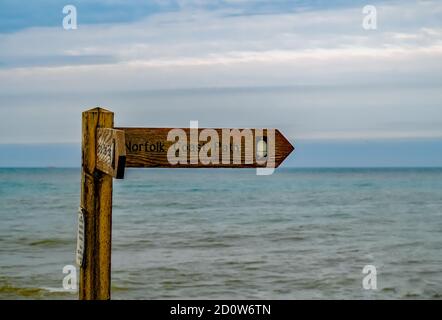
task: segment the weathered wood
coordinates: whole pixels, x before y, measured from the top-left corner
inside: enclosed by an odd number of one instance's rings
[[[111,239],[112,217],[112,177],[123,178],[125,167],[141,167],[190,168],[194,167],[273,168],[278,167],[294,148],[277,129],[219,129],[127,128],[113,129],[114,113],[101,108],[96,108],[82,113],[82,140],[81,209],[84,225],[79,231],[84,231],[79,238],[84,240],[83,251],[80,244],[79,249],[84,255],[77,255],[80,266],[80,281],[79,298],[83,300],[102,300],[111,298]]]
[[[84,211],[85,219],[84,250],[83,265],[80,269],[80,279],[79,298],[83,300],[99,300],[110,299],[111,243],[111,225],[112,195],[112,176],[106,174],[98,170],[96,166],[97,160],[96,154],[97,140],[97,128],[109,128],[113,127],[113,113],[101,108],[96,108],[82,113],[82,171],[81,206]]]
[[[124,131],[107,128],[97,128],[97,161],[96,163],[97,169],[115,178],[120,179],[124,179],[124,173],[126,157],[125,136]]]
[[[213,151],[218,153],[219,162],[215,164],[213,162],[205,163],[198,159],[192,163],[191,158],[191,152],[190,147],[187,153],[187,159],[186,163],[171,164],[168,160],[167,156],[169,148],[174,148],[175,140],[168,141],[168,135],[171,130],[177,130],[170,128],[116,128],[125,132],[126,152],[126,167],[151,167],[174,168],[192,168],[197,167],[216,168],[220,167],[241,168],[250,168],[267,167],[267,162],[259,162],[256,156],[256,139],[262,137],[266,141],[270,130],[264,129],[245,129],[250,131],[243,131],[244,129],[231,129],[230,147],[229,151],[231,160],[227,163],[222,161],[225,144],[223,140],[223,129],[208,129],[215,131],[220,139],[216,142],[219,148]],[[275,150],[274,154],[269,154],[269,159],[273,161],[275,168],[279,166],[283,161],[294,149],[288,140],[277,130],[273,130]],[[212,140],[205,136],[201,137],[201,132],[206,129],[200,128],[198,131],[198,148],[201,148]],[[191,129],[183,127],[183,131],[187,137],[188,146],[193,145],[191,141]],[[251,144],[246,142],[247,133],[253,136]],[[240,143],[235,143],[235,141],[240,141]],[[238,152],[236,147],[240,147]]]

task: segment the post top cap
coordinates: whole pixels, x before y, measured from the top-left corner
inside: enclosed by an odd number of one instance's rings
[[[108,110],[101,107],[97,107],[84,111],[85,112],[90,113],[88,112],[97,113],[112,113],[112,112]]]

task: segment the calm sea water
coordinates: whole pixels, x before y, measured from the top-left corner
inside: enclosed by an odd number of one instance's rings
[[[112,298],[156,299],[161,298],[253,298],[298,299],[305,298],[356,299],[421,298],[442,299],[442,169],[281,169],[269,177],[256,176],[253,170],[157,170],[128,170],[126,179],[114,183],[112,282]],[[80,174],[79,169],[0,169],[0,299],[76,299],[76,293],[62,292],[63,266],[75,263],[77,209],[79,204]],[[362,270],[365,265],[374,265],[377,269],[377,291],[362,289]]]

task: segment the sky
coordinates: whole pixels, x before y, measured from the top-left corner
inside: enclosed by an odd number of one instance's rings
[[[53,0],[28,1],[0,0],[0,166],[51,164],[54,158],[45,147],[60,151],[59,165],[71,163],[81,137],[81,111],[100,105],[114,111],[116,126],[188,127],[190,120],[198,120],[200,127],[276,127],[298,147],[287,163],[294,166],[371,166],[442,166],[442,36],[442,1],[359,1],[169,0],[140,1],[104,0],[57,1]],[[377,30],[366,30],[362,27],[363,7],[369,3],[377,10]],[[70,31],[63,28],[63,7],[70,4],[77,8],[78,28]],[[23,151],[31,145],[34,156],[23,157]]]

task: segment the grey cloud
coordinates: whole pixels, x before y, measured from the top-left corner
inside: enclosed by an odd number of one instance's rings
[[[0,68],[0,142],[50,142],[79,141],[81,111],[93,106],[105,106],[115,111],[117,125],[187,126],[189,120],[197,119],[205,126],[246,126],[279,127],[291,138],[368,138],[441,137],[442,133],[433,120],[441,118],[442,24],[436,21],[442,7],[441,3],[421,4],[408,2],[394,6],[390,4],[380,7],[379,31],[362,31],[360,8],[312,12],[225,17],[229,12],[184,11],[157,15],[136,23],[116,25],[84,25],[74,32],[66,32],[60,28],[38,28],[8,35],[0,35],[0,61],[7,67]]]

